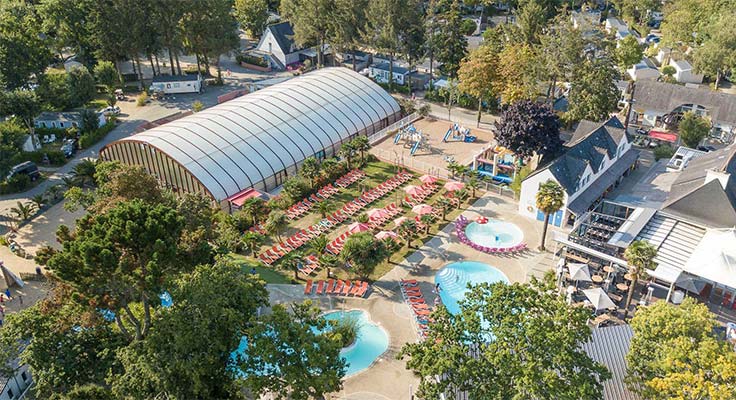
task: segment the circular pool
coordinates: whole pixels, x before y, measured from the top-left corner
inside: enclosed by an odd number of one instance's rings
[[[329,321],[340,321],[348,319],[354,319],[359,326],[356,341],[350,346],[341,350],[340,355],[347,361],[347,369],[346,376],[349,376],[368,368],[376,359],[388,349],[389,342],[387,333],[379,326],[371,321],[367,312],[360,310],[353,310],[349,311],[336,311],[325,314],[324,318]]]
[[[435,277],[435,283],[440,285],[440,296],[443,303],[450,313],[457,314],[460,312],[459,301],[463,300],[469,289],[467,288],[468,284],[491,283],[502,282],[508,284],[509,280],[501,271],[496,268],[484,263],[471,261],[463,261],[449,264],[438,271]]]
[[[480,246],[491,248],[510,248],[518,245],[522,243],[524,237],[523,233],[519,227],[512,223],[491,219],[487,223],[481,224],[474,222],[469,223],[465,228],[465,234],[468,240]]]

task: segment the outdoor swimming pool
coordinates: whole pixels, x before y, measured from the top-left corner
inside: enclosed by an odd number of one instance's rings
[[[497,220],[489,219],[487,223],[481,224],[474,222],[469,223],[465,229],[465,234],[470,241],[478,245],[487,247],[506,248],[513,247],[522,243],[524,237],[523,233],[519,227],[512,223]]]
[[[467,287],[468,283],[475,284],[486,282],[488,283],[503,282],[508,284],[509,280],[501,271],[496,268],[484,263],[471,261],[463,261],[449,264],[438,271],[435,277],[435,283],[440,284],[440,296],[443,303],[451,314],[455,314],[459,313],[460,309],[458,302],[463,299],[468,291]]]
[[[349,318],[353,318],[357,320],[359,324],[358,336],[356,341],[352,346],[345,348],[341,351],[341,357],[345,359],[348,365],[346,376],[350,376],[367,368],[382,354],[388,349],[388,335],[382,328],[371,321],[367,312],[360,310],[353,310],[349,311],[336,311],[325,314],[324,317],[329,321],[337,321]]]

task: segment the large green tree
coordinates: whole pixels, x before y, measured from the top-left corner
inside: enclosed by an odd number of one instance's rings
[[[63,250],[49,259],[48,266],[54,273],[67,282],[97,306],[115,311],[118,327],[129,340],[140,340],[146,336],[152,325],[151,308],[156,302],[168,277],[191,270],[192,260],[178,257],[181,251],[179,244],[184,222],[175,210],[162,204],[150,204],[138,199],[119,203],[102,214],[86,216],[79,220],[73,238],[63,243]],[[130,307],[134,304],[141,304],[142,316]]]
[[[332,33],[332,24],[329,17],[334,10],[334,1],[324,0],[282,0],[280,6],[281,16],[292,24],[294,32],[294,39],[297,44],[304,46],[317,46],[317,66],[321,68],[324,64],[324,45],[331,43]]]
[[[435,56],[438,62],[442,63],[442,70],[452,78],[456,78],[458,70],[462,61],[467,53],[467,40],[462,30],[462,23],[461,6],[459,0],[453,0],[448,6],[446,11],[441,16],[443,23],[441,23],[435,40],[437,48]]]
[[[385,261],[389,254],[383,242],[375,238],[372,232],[362,232],[352,235],[347,239],[343,248],[340,254],[341,259],[351,264],[352,270],[362,278],[367,278],[381,262]]]
[[[614,58],[621,71],[625,71],[641,61],[643,57],[643,50],[636,37],[629,35],[619,41],[618,46],[614,51]]]
[[[234,7],[234,14],[241,27],[255,37],[259,37],[263,32],[269,17],[268,10],[268,4],[267,0],[235,0]]]
[[[627,359],[627,379],[631,390],[639,393],[643,399],[700,399],[723,400],[733,399],[734,393],[733,383],[736,382],[736,355],[727,343],[715,337],[714,332],[717,325],[715,317],[706,306],[688,298],[677,306],[661,301],[638,310],[631,322],[631,327],[634,333]]]
[[[583,61],[586,42],[580,30],[574,28],[570,20],[566,17],[560,16],[551,23],[540,38],[539,55],[538,59],[542,66],[542,69],[547,76],[550,83],[547,92],[547,99],[554,102],[555,89],[558,81],[565,82],[571,82],[574,78],[576,69]]]
[[[611,112],[615,110],[621,93],[616,85],[616,80],[619,74],[609,59],[601,57],[582,61],[575,69],[569,93],[569,108],[564,117],[565,121],[572,122],[582,120],[601,121],[607,119]]]
[[[594,361],[582,350],[581,345],[590,340],[591,330],[588,326],[589,312],[583,308],[570,306],[548,286],[498,283],[492,285],[484,283],[471,288],[460,304],[460,312],[454,316],[443,306],[439,306],[431,315],[427,340],[404,345],[399,357],[408,358],[407,366],[421,377],[418,395],[426,399],[438,399],[445,392],[466,391],[468,398],[487,399],[602,399],[602,383],[611,376],[604,366]]]
[[[26,86],[33,76],[38,77],[44,72],[51,60],[51,53],[48,49],[47,41],[41,30],[41,22],[31,3],[18,0],[0,1],[0,87],[11,90]]]
[[[92,26],[90,15],[94,2],[90,0],[42,0],[38,3],[37,10],[42,22],[42,27],[50,39],[51,46],[61,59],[67,58],[65,51],[71,50],[78,60],[90,65],[93,57],[94,49],[93,37],[91,30]]]
[[[85,66],[79,66],[72,69],[68,72],[66,77],[69,94],[69,102],[67,106],[71,108],[81,107],[94,98],[96,94],[95,82],[94,78]]]
[[[639,278],[645,271],[645,269],[652,269],[656,265],[654,259],[657,254],[657,248],[645,240],[636,240],[627,247],[624,253],[624,257],[627,261],[629,273],[631,280],[627,294],[624,307],[624,318],[628,315],[629,310],[636,284]]]
[[[258,396],[268,393],[281,400],[295,400],[322,399],[326,394],[340,390],[346,370],[345,360],[340,357],[341,344],[329,336],[319,333],[327,329],[327,323],[321,315],[321,311],[308,302],[291,305],[290,310],[280,304],[273,305],[271,313],[263,317],[247,331],[247,347],[239,357],[239,365],[243,373],[242,379],[247,387]]]
[[[686,112],[683,117],[678,126],[679,135],[685,145],[692,148],[697,148],[702,140],[707,137],[711,129],[711,125],[708,120],[692,112]]]
[[[551,157],[555,156],[562,147],[562,142],[559,136],[560,124],[559,117],[548,106],[529,100],[516,102],[504,108],[500,120],[495,123],[495,136],[499,144],[511,150],[520,157],[526,158],[534,156]]]
[[[223,259],[212,265],[199,265],[195,270],[176,279],[171,290],[173,305],[167,308],[159,308],[155,313],[153,327],[144,341],[130,345],[118,351],[123,372],[113,380],[113,391],[121,398],[142,399],[163,398],[184,400],[189,399],[239,399],[236,381],[239,377],[236,360],[231,354],[237,350],[244,332],[252,325],[258,308],[267,305],[268,296],[264,283],[254,275],[245,272],[235,263]]]
[[[210,59],[215,61],[219,80],[221,80],[221,69],[219,60],[221,55],[238,48],[239,44],[239,38],[236,31],[237,23],[232,13],[233,5],[233,0],[190,0],[186,8],[181,21],[185,49],[197,56],[198,68],[200,63],[204,64],[204,73],[209,75]]]
[[[481,116],[483,102],[491,100],[495,94],[494,89],[494,84],[497,80],[496,69],[498,59],[491,46],[481,46],[467,56],[461,64],[458,71],[459,89],[464,93],[477,99],[478,103],[477,126],[479,127]]]
[[[29,133],[36,142],[34,120],[41,111],[41,102],[37,95],[32,91],[17,89],[13,91],[0,92],[0,117],[8,117],[13,116],[22,123],[27,128]]]
[[[343,52],[348,52],[352,54],[352,65],[353,71],[357,69],[356,51],[361,44],[362,34],[366,21],[366,10],[369,4],[368,0],[335,0],[334,7],[329,19],[330,23],[331,41],[336,50]]]

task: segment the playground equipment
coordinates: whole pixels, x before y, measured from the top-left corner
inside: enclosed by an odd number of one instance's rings
[[[477,170],[480,175],[491,177],[496,182],[501,183],[510,184],[513,180],[517,172],[517,167],[518,161],[516,156],[509,150],[501,146],[497,146],[486,151],[476,158],[473,164],[473,169]]]
[[[400,127],[394,139],[394,144],[398,144],[403,141],[403,147],[410,148],[410,155],[414,156],[416,152],[420,150],[427,150],[431,152],[431,148],[429,144],[429,137],[417,129],[413,124],[409,124],[408,126]]]
[[[470,135],[471,131],[470,128],[461,127],[455,122],[448,130],[445,134],[443,138],[443,142],[453,141],[474,142],[477,140],[477,136]]]

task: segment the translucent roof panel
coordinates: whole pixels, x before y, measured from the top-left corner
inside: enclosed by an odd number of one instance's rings
[[[195,114],[121,140],[143,142],[170,156],[203,184],[217,200],[222,200],[272,176],[277,172],[301,163],[304,159],[353,135],[364,128],[400,112],[398,103],[380,87],[367,78],[347,68],[324,68],[207,109]]]

